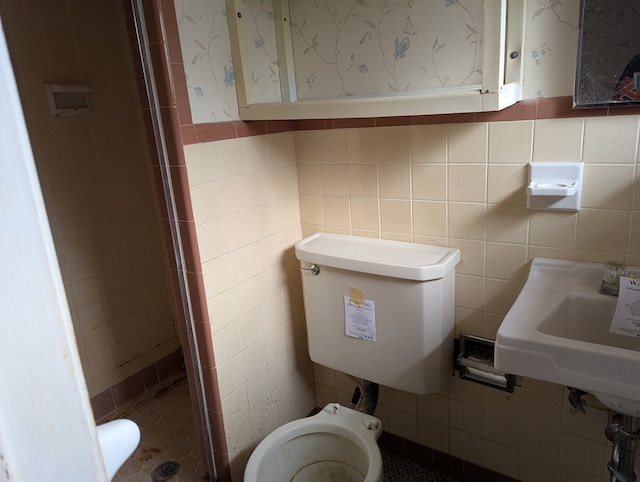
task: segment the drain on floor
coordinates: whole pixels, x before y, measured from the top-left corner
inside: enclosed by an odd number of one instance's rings
[[[170,480],[177,475],[180,470],[180,463],[176,461],[171,461],[171,460],[160,464],[152,471],[151,478],[152,482],[162,482]]]

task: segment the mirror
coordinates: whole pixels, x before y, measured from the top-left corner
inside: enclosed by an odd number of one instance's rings
[[[608,0],[581,0],[577,69],[574,94],[574,107],[578,108],[633,105],[640,105],[640,37],[638,31],[638,25],[640,21],[640,3],[635,0],[619,0],[615,2]]]

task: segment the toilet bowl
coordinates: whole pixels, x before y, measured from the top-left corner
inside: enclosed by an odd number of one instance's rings
[[[322,482],[336,480],[343,482],[380,482],[384,479],[381,453],[377,445],[377,440],[382,430],[382,423],[376,417],[344,407],[336,403],[331,403],[317,414],[310,417],[285,424],[268,435],[253,452],[245,469],[244,482]]]

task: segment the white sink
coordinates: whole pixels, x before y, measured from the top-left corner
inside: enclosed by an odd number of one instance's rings
[[[505,372],[574,387],[593,394],[605,405],[619,413],[640,417],[640,339],[609,332],[618,297],[599,294],[603,270],[602,264],[538,258],[534,258],[531,263],[529,275],[524,287],[499,328],[495,348],[495,368]]]

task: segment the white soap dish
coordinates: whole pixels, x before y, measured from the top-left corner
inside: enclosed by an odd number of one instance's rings
[[[579,162],[534,162],[529,164],[529,183],[526,190],[528,208],[538,210],[555,210],[580,211],[583,173],[583,163]]]
[[[546,180],[542,181],[531,181],[527,190],[527,195],[538,196],[574,196],[577,192],[577,180]]]

